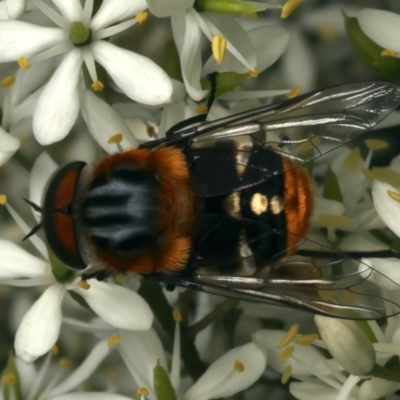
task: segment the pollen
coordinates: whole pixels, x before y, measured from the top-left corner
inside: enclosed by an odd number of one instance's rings
[[[53,356],[57,356],[59,352],[59,348],[56,344],[54,345],[53,345],[50,351]]]
[[[258,77],[261,71],[258,69],[249,69],[248,72],[251,77],[256,78]]]
[[[176,309],[174,310],[173,311],[173,317],[176,322],[181,322],[182,320],[182,316],[180,310]]]
[[[0,205],[5,205],[7,201],[7,196],[4,194],[0,194]]]
[[[299,325],[297,324],[293,324],[290,328],[286,334],[282,339],[278,345],[277,348],[282,348],[286,346],[295,338],[298,333],[299,329]]]
[[[104,85],[101,81],[97,80],[95,81],[91,84],[91,88],[96,92],[100,92],[103,91],[104,87]]]
[[[225,56],[227,44],[227,38],[219,34],[215,34],[212,40],[212,52],[215,59],[218,64],[221,64]]]
[[[287,98],[291,99],[292,98],[296,97],[300,93],[300,89],[301,90],[299,85],[294,85],[296,86],[293,86],[290,92],[286,94]]]
[[[17,61],[20,68],[24,70],[26,70],[30,68],[30,64],[27,58],[23,57],[19,57]]]
[[[240,373],[244,371],[245,368],[243,363],[237,360],[235,360],[234,365],[234,369],[238,372]]]
[[[365,139],[365,143],[370,150],[380,150],[384,149],[388,147],[388,143],[386,141],[380,140],[371,139],[367,139],[366,141]]]
[[[139,24],[143,24],[147,19],[148,17],[148,13],[144,11],[140,12],[136,15],[136,20]]]
[[[282,384],[286,384],[291,376],[292,372],[292,366],[288,365],[284,370],[281,378],[281,382]]]
[[[397,53],[393,50],[387,49],[383,49],[385,50],[382,50],[380,55],[383,57],[388,56],[392,57],[396,56]]]
[[[317,334],[306,334],[308,335],[304,335],[296,337],[293,341],[294,343],[305,346],[310,344],[319,339],[319,335]]]
[[[302,0],[288,0],[284,5],[282,8],[281,14],[281,18],[284,19],[288,17],[300,4]]]
[[[123,137],[122,133],[117,133],[113,135],[107,140],[108,144],[117,144],[122,142],[123,138]]]
[[[400,193],[395,192],[388,190],[387,193],[389,196],[391,198],[396,201],[400,203]]]
[[[195,112],[198,114],[207,114],[208,110],[208,108],[205,104],[201,104],[196,107]]]
[[[288,347],[284,349],[280,355],[279,359],[281,363],[282,363],[292,356],[293,353],[295,349],[293,346],[288,346]]]
[[[149,395],[149,391],[144,387],[139,387],[137,391],[137,396],[147,396]]]
[[[15,81],[15,77],[11,75],[7,76],[1,80],[1,86],[4,88],[10,88],[14,85]]]
[[[72,364],[71,360],[70,360],[66,358],[61,358],[59,362],[60,366],[65,369],[70,369],[72,366]]]
[[[117,334],[113,335],[108,339],[108,343],[107,341],[109,347],[112,347],[119,343],[121,339],[119,335]]]
[[[81,280],[77,282],[77,284],[80,288],[84,290],[88,290],[90,288],[90,284],[85,280]]]
[[[9,373],[2,376],[2,383],[6,385],[13,385],[17,383],[18,379],[17,380],[17,375],[14,373]]]

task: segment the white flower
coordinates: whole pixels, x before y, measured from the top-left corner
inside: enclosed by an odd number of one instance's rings
[[[0,21],[3,20],[11,20],[19,18],[23,13],[25,11],[27,0],[4,0],[0,2]]]
[[[117,47],[103,40],[126,29],[136,23],[135,19],[123,22],[121,20],[133,17],[146,8],[145,0],[108,0],[104,1],[95,15],[91,18],[93,2],[87,1],[84,7],[76,0],[66,2],[53,0],[61,15],[39,0],[34,0],[35,4],[60,27],[58,28],[43,27],[20,21],[10,21],[0,22],[0,62],[14,61],[25,57],[31,65],[64,53],[61,63],[40,95],[33,117],[33,127],[35,136],[41,144],[49,144],[60,140],[66,136],[76,120],[80,105],[79,96],[82,63],[85,63],[95,88],[102,85],[98,80],[95,65],[95,61],[101,64],[119,88],[131,99],[147,104],[155,105],[169,102],[172,90],[171,82],[163,70],[147,58],[132,52]]]

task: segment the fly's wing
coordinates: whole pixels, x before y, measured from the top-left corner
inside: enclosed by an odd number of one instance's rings
[[[352,319],[375,319],[391,316],[400,312],[400,286],[386,276],[375,270],[369,265],[371,260],[356,260],[342,253],[337,252],[303,238],[299,244],[299,248],[311,246],[314,250],[312,257],[308,256],[295,255],[271,262],[251,275],[240,276],[235,274],[216,273],[215,269],[205,267],[185,270],[180,274],[154,275],[153,278],[170,284],[191,288],[214,294],[239,298],[245,300],[270,304],[274,304],[307,310],[316,313],[336,317]],[[256,256],[252,255],[244,262],[249,263]]]

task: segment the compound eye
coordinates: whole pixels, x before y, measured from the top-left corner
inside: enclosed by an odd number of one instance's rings
[[[82,162],[73,162],[58,170],[51,180],[45,196],[43,210],[43,224],[47,240],[50,247],[57,257],[65,264],[74,269],[83,269],[87,267],[82,258],[79,250],[73,217],[73,203],[80,174],[86,163]]]

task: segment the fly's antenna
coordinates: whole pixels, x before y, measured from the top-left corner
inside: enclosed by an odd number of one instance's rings
[[[41,223],[40,223],[36,225],[32,228],[32,230],[21,240],[24,241],[38,232],[41,227]],[[29,204],[34,210],[40,212],[42,215],[42,207],[41,207],[36,204],[25,198],[22,199]]]

